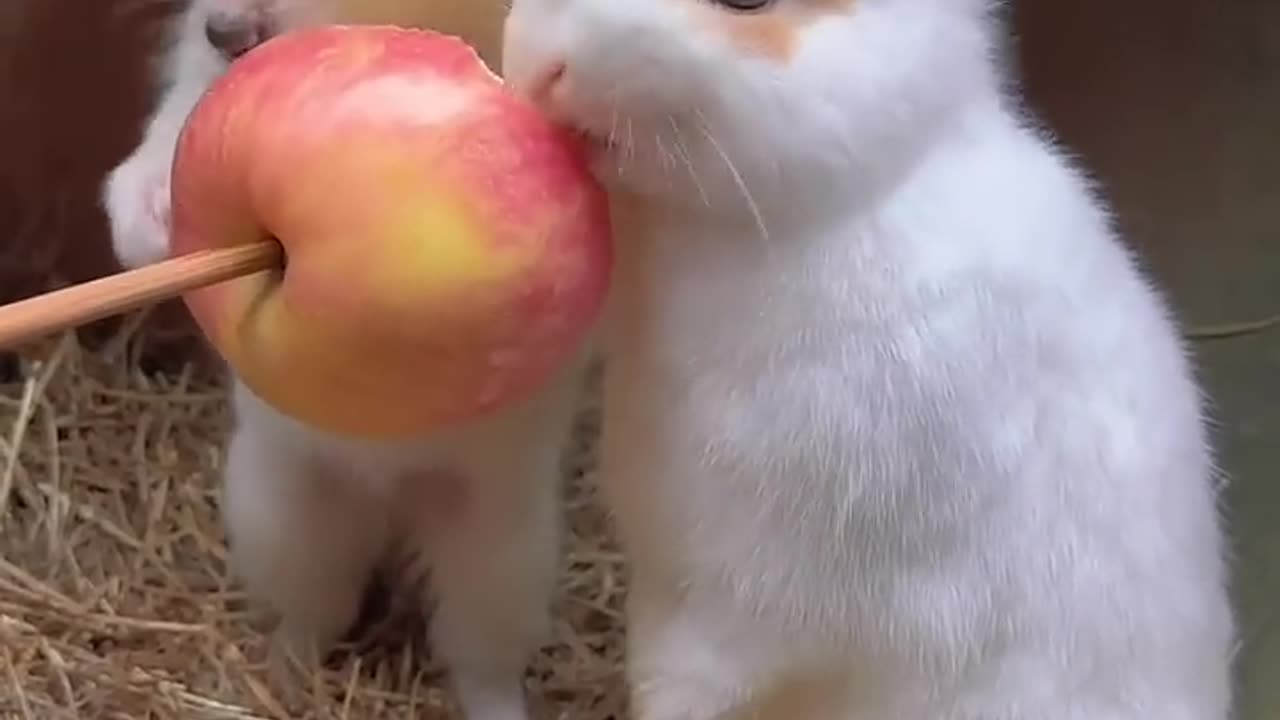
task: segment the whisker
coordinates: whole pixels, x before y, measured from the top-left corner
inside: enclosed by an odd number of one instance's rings
[[[732,176],[735,183],[747,204],[755,222],[762,235],[762,239],[767,241],[770,237],[759,207],[736,166],[720,144],[711,132],[705,117],[700,110],[694,110],[699,120],[697,127],[723,161]]]
[[[668,121],[673,133],[675,149],[678,156],[683,162],[705,207],[711,208],[711,204],[688,150],[679,126],[674,117],[668,115]]]
[[[661,167],[664,174],[670,174],[677,166],[676,158],[668,149],[663,141],[661,136],[654,136],[654,142],[659,158]]]
[[[608,132],[608,145],[616,149],[618,142],[618,108],[616,96],[611,104],[611,113],[610,128]],[[613,152],[616,166],[616,171],[620,177],[623,171],[623,161],[619,153]]]
[[[635,153],[634,123],[632,119],[628,117],[626,121],[626,143],[624,149],[627,164],[633,163]]]
[[[654,139],[658,150],[663,177],[666,182],[667,189],[670,189],[676,182],[675,177],[681,166],[679,161],[674,151],[669,148],[661,135],[656,135]]]

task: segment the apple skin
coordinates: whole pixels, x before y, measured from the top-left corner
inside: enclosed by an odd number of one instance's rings
[[[283,413],[314,427],[350,436],[404,438],[476,420],[534,393],[581,350],[607,296],[613,260],[607,196],[591,175],[584,146],[512,93],[464,41],[444,34],[386,26],[323,26],[280,35],[240,58],[202,97],[181,132],[172,170],[172,254],[278,239],[284,250],[285,266],[189,292],[184,300],[207,338],[253,392]]]

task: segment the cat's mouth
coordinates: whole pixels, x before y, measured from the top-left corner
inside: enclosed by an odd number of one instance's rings
[[[583,128],[575,128],[574,133],[581,146],[593,173],[599,179],[604,180],[608,176],[616,174],[617,170],[617,162],[615,154],[619,147],[619,143],[612,133],[605,133]]]
[[[580,143],[592,174],[607,187],[614,189],[634,189],[651,185],[667,187],[672,177],[681,175],[689,165],[687,146],[681,139],[674,141],[659,133],[653,132],[651,124],[633,119],[612,116],[605,122],[579,121],[570,127]]]

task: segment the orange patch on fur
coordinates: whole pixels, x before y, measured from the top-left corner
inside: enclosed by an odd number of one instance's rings
[[[736,46],[751,54],[785,64],[795,55],[801,34],[805,27],[825,17],[850,14],[858,0],[775,0],[771,6],[758,12],[735,12],[729,9],[699,2],[700,20],[714,31],[722,33]],[[678,0],[685,3],[692,0]]]
[[[760,14],[726,18],[717,23],[725,29],[733,44],[752,54],[783,62],[789,61],[794,54],[797,46],[801,28],[797,27],[791,18],[775,15]]]

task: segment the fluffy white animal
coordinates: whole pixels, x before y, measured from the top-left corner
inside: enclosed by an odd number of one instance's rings
[[[237,381],[233,390],[236,425],[229,443],[223,508],[234,566],[252,592],[282,616],[273,645],[276,671],[289,656],[312,661],[350,628],[371,572],[381,562],[404,563],[402,552],[430,566],[434,617],[431,631],[435,649],[451,667],[461,706],[471,720],[523,720],[523,673],[530,655],[550,634],[550,604],[556,584],[561,536],[559,458],[572,415],[579,371],[575,365],[525,405],[469,427],[397,445],[382,445],[321,433],[278,414]],[[298,0],[288,1],[196,0],[176,22],[174,42],[162,61],[164,89],[139,146],[111,172],[104,185],[104,202],[111,224],[116,254],[128,267],[149,264],[168,254],[168,174],[180,128],[197,99],[233,58],[281,30],[322,22],[383,22],[428,27],[467,38],[490,63],[498,63],[504,5],[494,0]]]
[[[621,255],[608,325],[601,483],[632,564],[628,672],[637,720],[1225,720],[1229,714],[1234,631],[1213,461],[1193,368],[1167,307],[1117,237],[1103,202],[1060,149],[1027,121],[1011,96],[999,50],[1002,25],[986,0],[514,0],[505,39],[504,73],[514,86],[594,143],[598,172],[616,191]]]

